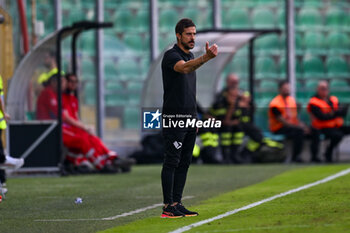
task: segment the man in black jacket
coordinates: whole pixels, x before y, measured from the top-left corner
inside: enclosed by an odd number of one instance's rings
[[[209,46],[208,41],[206,44],[206,54],[194,59],[194,55],[189,51],[195,47],[196,27],[191,19],[183,18],[177,24],[175,30],[177,39],[177,43],[172,48],[165,52],[162,62],[163,87],[164,91],[163,100],[163,120],[168,116],[180,116],[179,118],[175,117],[178,122],[184,118],[196,118],[196,74],[195,70],[217,55],[217,45]],[[163,138],[165,154],[161,177],[164,202],[163,212],[161,217],[166,218],[177,218],[187,216],[197,216],[198,213],[188,210],[182,205],[181,201],[188,170],[191,160],[196,137],[196,128],[181,128],[177,127],[165,129],[163,124]]]

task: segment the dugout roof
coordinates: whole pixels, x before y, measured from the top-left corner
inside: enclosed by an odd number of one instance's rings
[[[61,45],[57,45],[61,43],[61,41],[68,37],[72,37],[73,39],[71,47],[72,51],[71,56],[72,68],[72,72],[76,74],[76,63],[77,55],[76,40],[79,34],[85,31],[101,28],[111,27],[112,23],[102,23],[90,21],[81,21],[73,24],[73,25],[54,32],[38,42],[25,56],[21,61],[17,67],[10,83],[7,100],[7,109],[13,120],[22,121],[26,119],[26,113],[35,110],[30,108],[34,108],[32,92],[35,92],[32,82],[36,82],[36,78],[45,70],[40,69],[44,63],[45,58],[48,53],[52,51],[56,52],[56,59],[59,71],[61,70],[62,64]]]

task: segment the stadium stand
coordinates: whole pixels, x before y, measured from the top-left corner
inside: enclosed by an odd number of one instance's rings
[[[243,8],[244,9],[236,8],[230,8],[227,10],[223,11],[223,17],[222,15],[223,21],[223,26],[229,28],[238,28],[236,29],[245,28],[250,28],[251,26],[249,15],[247,10]]]
[[[86,105],[95,105],[96,101],[95,85],[94,84],[92,81],[86,83],[83,89],[84,93],[84,101]]]
[[[82,80],[94,80],[95,69],[93,61],[90,59],[83,59],[81,63],[81,76]]]
[[[296,57],[297,97],[301,100],[307,99],[314,90],[314,86],[319,79],[332,79],[331,84],[333,90],[337,89],[339,82],[350,80],[350,26],[350,5],[348,1],[304,0],[295,0],[296,10],[295,21],[297,30],[295,35]],[[139,104],[139,95],[128,94],[142,90],[143,81],[147,74],[149,66],[150,50],[148,0],[105,0],[105,20],[111,20],[116,24],[113,29],[105,30],[105,59],[106,99],[108,107],[119,106],[123,103]],[[222,27],[235,29],[252,28],[285,28],[285,16],[284,1],[276,0],[221,0],[221,13]],[[267,35],[258,39],[255,44],[256,77],[260,85],[258,89],[259,106],[267,106],[266,101],[269,97],[269,92],[263,90],[262,87],[271,85],[286,77],[285,48],[285,34],[283,30],[281,35]],[[208,0],[195,1],[175,0],[159,0],[159,50],[161,51],[176,39],[173,33],[175,24],[180,16],[193,18],[199,29],[212,27],[212,1]],[[80,39],[79,48],[82,52],[79,61],[81,73],[83,97],[83,104],[94,105],[94,97],[93,82],[95,71],[94,65],[95,41],[93,33],[86,33]],[[75,0],[62,2],[64,17],[63,25],[68,25],[77,20],[94,18],[94,0]],[[223,76],[229,72],[236,72],[241,79],[241,85],[243,89],[247,89],[248,66],[247,47],[239,50],[232,61],[224,70]],[[45,35],[54,31],[53,2],[45,0],[37,0],[37,11],[38,19],[45,22]],[[111,97],[112,93],[119,92],[117,87],[112,84],[115,80],[125,92],[114,101]],[[124,112],[124,117],[134,114],[130,109]],[[124,125],[132,127],[131,117]],[[27,8],[28,23],[32,12]],[[345,97],[341,100],[350,103],[350,98]],[[16,9],[12,6],[11,10],[15,16]],[[71,46],[67,41],[63,46]],[[69,53],[64,56],[69,57]]]
[[[104,67],[105,77],[106,81],[112,81],[117,79],[118,77],[118,72],[116,68],[116,66],[114,62],[110,60],[107,60],[104,65]]]
[[[303,46],[306,53],[311,53],[315,55],[323,55],[327,53],[324,37],[321,33],[313,32],[307,32],[304,37],[303,40]]]
[[[46,30],[44,31],[48,31],[44,34],[48,34],[48,32],[50,32],[54,31],[54,27],[53,23],[48,23],[50,22],[54,22],[54,13],[52,10],[51,6],[48,4],[38,4],[37,11],[38,9],[38,15],[37,13],[38,20],[40,20],[46,23],[47,21]]]
[[[321,59],[319,57],[306,55],[306,56],[303,61],[302,66],[303,74],[303,78],[310,79],[322,79],[326,77],[324,64],[323,63]]]
[[[314,92],[316,89],[318,82],[318,80],[306,80],[306,82],[305,86],[307,91],[310,92]]]
[[[256,60],[256,69],[255,67],[256,73],[256,77],[257,79],[274,78],[278,78],[279,75],[277,66],[274,60],[270,57],[258,57]]]
[[[119,60],[118,61],[116,69],[118,70],[118,74],[121,80],[133,80],[142,79],[139,66],[135,60],[131,58],[126,58],[122,59],[122,58]]]
[[[278,5],[282,2],[275,0],[258,0],[258,4],[265,7],[266,6],[275,7],[280,6]]]
[[[129,82],[128,85],[128,94],[129,92],[128,99],[128,104],[130,105],[137,106],[141,97],[143,85],[143,83],[139,81],[135,82]]]
[[[140,124],[140,109],[136,108],[133,106],[126,106],[124,110],[123,123],[125,128],[128,129],[135,129],[139,128]]]
[[[258,89],[257,98],[257,106],[264,108],[268,106],[268,104],[277,93],[278,87],[278,85],[276,81],[272,80],[261,80],[261,82]]]
[[[244,80],[240,80],[240,84],[239,85],[240,89],[247,90],[248,90],[248,81]]]
[[[127,97],[125,89],[122,83],[113,81],[111,81],[107,83],[106,88],[106,94],[105,98],[106,102],[106,106],[110,107],[121,106],[125,105],[127,101]]]
[[[148,49],[149,51],[149,37],[141,37],[140,34],[128,33],[129,34],[124,34],[124,40],[123,38],[124,43],[132,49],[137,51],[140,52],[147,52]]]
[[[240,78],[247,78],[248,76],[248,59],[244,58],[237,58],[239,59],[234,59],[229,68],[230,68],[230,70],[238,74]]]
[[[285,79],[286,77],[286,71],[287,73],[286,66],[287,68],[286,64],[286,60],[284,56],[282,59],[281,57],[280,64],[280,78],[281,78]],[[299,79],[302,77],[302,70],[300,61],[297,58],[296,61],[296,69],[295,67],[296,78]]]
[[[257,55],[276,55],[280,54],[281,48],[281,43],[279,35],[275,34],[268,34],[256,40],[255,46]]]
[[[172,30],[178,19],[178,14],[175,10],[171,9],[160,9],[159,17],[159,21],[160,31],[163,32],[172,31]]]
[[[271,91],[276,92],[278,88],[277,84],[278,83],[272,80],[262,80],[260,84],[260,90],[265,90],[263,91],[269,92]]]
[[[327,73],[327,75],[329,79],[334,78],[349,78],[350,76],[350,70],[349,66],[346,61],[346,60],[340,57],[328,57],[326,65]]]
[[[234,1],[226,0],[222,0],[223,9],[224,8],[226,8],[233,5],[236,8],[242,8],[246,7],[244,8],[252,7],[256,5],[256,2],[253,0],[240,0]]]
[[[262,8],[255,9],[252,15],[252,23],[254,28],[275,28],[276,21],[275,16],[275,15],[271,10]]]
[[[322,1],[316,0],[298,0],[300,1],[296,1],[299,6],[304,7],[315,7],[317,8],[322,7],[323,3]]]
[[[347,27],[345,19],[348,17],[344,11],[342,9],[338,8],[331,8],[327,10],[326,14],[326,18],[325,23],[328,30],[341,29]]]
[[[336,80],[330,80],[330,89],[331,93],[339,98],[339,101],[343,103],[346,102],[346,103],[350,101],[350,87],[348,81],[344,80],[340,80],[334,79]]]
[[[299,30],[306,31],[311,29],[318,30],[322,29],[323,20],[322,17],[317,9],[313,8],[302,8],[297,16],[297,27]]]
[[[345,54],[349,55],[350,53],[350,40],[349,35],[335,31],[336,32],[331,32],[328,36],[326,40],[328,42],[326,42],[328,46],[328,52],[332,54]]]

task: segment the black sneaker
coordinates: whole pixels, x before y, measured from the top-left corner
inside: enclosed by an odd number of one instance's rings
[[[178,203],[175,207],[176,207],[176,209],[184,214],[185,214],[186,217],[196,216],[200,215],[196,212],[190,211],[183,206],[182,203]]]
[[[163,211],[161,217],[162,218],[178,218],[185,217],[185,214],[177,210],[178,209],[174,206],[169,205],[165,208],[166,207],[163,207]]]

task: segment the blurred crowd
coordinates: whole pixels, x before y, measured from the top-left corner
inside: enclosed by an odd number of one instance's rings
[[[334,161],[333,154],[334,150],[339,144],[346,134],[350,134],[350,127],[343,124],[349,106],[339,103],[338,98],[330,95],[329,89],[327,81],[319,81],[315,93],[309,100],[307,106],[307,110],[311,124],[308,125],[299,119],[299,114],[300,106],[291,95],[290,85],[288,81],[280,81],[278,88],[278,95],[271,100],[268,107],[268,115],[269,133],[264,132],[252,122],[255,109],[250,97],[250,92],[239,90],[239,77],[234,74],[229,74],[226,79],[226,86],[215,98],[213,105],[208,111],[204,111],[199,108],[202,118],[209,118],[213,117],[222,121],[223,125],[219,130],[203,129],[199,131],[200,143],[196,145],[194,152],[194,157],[201,157],[202,162],[215,163],[239,163],[271,161],[286,161],[290,153],[290,161],[298,163],[307,162],[302,160],[301,155],[304,148],[304,142],[310,139],[310,161],[317,163],[324,161],[329,163]],[[326,140],[328,144],[323,156],[319,155],[321,140]],[[285,142],[291,141],[291,146]]]

